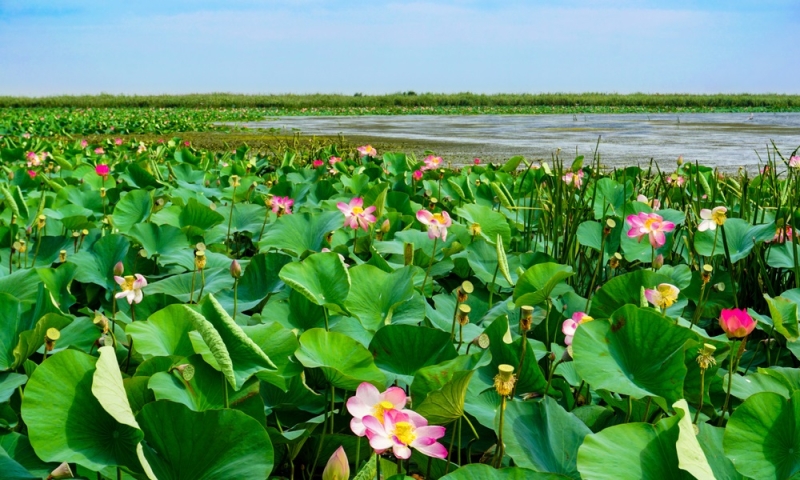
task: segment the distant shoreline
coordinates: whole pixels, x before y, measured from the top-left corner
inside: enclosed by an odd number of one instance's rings
[[[248,95],[219,93],[178,95],[95,95],[28,97],[16,96],[0,96],[0,108],[236,108],[261,109],[264,116],[369,115],[410,115],[538,114],[643,113],[800,112],[800,95],[766,94],[724,94],[706,95],[684,94],[606,94],[600,93],[566,94],[494,94],[490,95],[466,93],[442,94],[405,92],[385,95],[343,95],[339,94],[279,95]]]

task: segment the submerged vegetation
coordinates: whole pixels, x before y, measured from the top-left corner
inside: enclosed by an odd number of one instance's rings
[[[395,474],[447,480],[498,479],[789,478],[799,470],[800,421],[793,405],[800,401],[800,234],[800,155],[772,150],[759,174],[723,174],[702,165],[678,162],[677,169],[641,168],[603,169],[596,157],[529,161],[522,157],[452,169],[433,153],[423,158],[336,143],[295,145],[258,153],[243,145],[212,152],[181,138],[147,141],[118,137],[120,118],[96,110],[81,132],[106,136],[50,137],[58,120],[5,113],[8,119],[0,143],[0,467],[7,478],[266,479],[388,478]]]

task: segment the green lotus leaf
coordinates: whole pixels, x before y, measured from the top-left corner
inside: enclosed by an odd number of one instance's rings
[[[351,279],[347,269],[337,253],[331,252],[310,255],[301,262],[293,262],[285,265],[280,272],[280,278],[285,283],[308,298],[311,302],[338,312],[347,312],[345,305],[351,286]]]
[[[262,321],[267,322],[277,322],[289,329],[295,329],[301,332],[313,328],[323,328],[325,323],[323,308],[313,303],[302,294],[294,290],[290,290],[288,294],[288,299],[282,299],[274,297],[267,303],[262,311]]]
[[[357,317],[365,329],[374,331],[395,320],[393,316],[397,308],[406,302],[410,302],[414,292],[414,286],[412,280],[415,271],[408,267],[397,270],[391,273],[387,273],[371,265],[364,264],[354,267],[349,270],[351,286],[345,305],[348,311]],[[421,317],[416,319],[417,322],[422,321]]]
[[[389,325],[378,330],[371,342],[369,348],[377,366],[386,373],[391,383],[396,377],[409,385],[412,381],[414,376],[419,369],[455,358],[457,355],[448,333],[437,329],[413,325]]]
[[[480,235],[489,243],[494,245],[497,240],[497,236],[500,235],[504,245],[508,245],[511,240],[511,230],[507,221],[504,215],[484,205],[472,204],[467,204],[458,208],[455,213],[459,216],[462,224],[468,226],[475,224],[480,225]]]
[[[444,361],[437,364],[421,368],[417,372],[411,385],[411,395],[417,404],[425,400],[428,394],[434,391],[439,390],[452,379],[456,372],[470,371],[486,365],[491,362],[490,356],[485,351],[481,351],[470,355],[461,355],[453,359]]]
[[[751,396],[732,413],[725,430],[723,440],[725,454],[733,463],[737,471],[746,477],[761,479],[781,479],[796,478],[800,470],[800,392],[796,391],[789,400],[778,394],[770,392],[759,393]]]
[[[557,296],[569,291],[570,287],[562,282],[574,274],[572,267],[549,262],[535,265],[526,270],[524,274],[520,276],[514,289],[513,298],[516,306],[529,305],[534,306],[544,302],[551,296]]]
[[[233,279],[230,275],[228,267],[221,268],[207,268],[205,271],[205,286],[203,287],[201,272],[191,272],[170,276],[162,280],[157,281],[150,284],[143,289],[144,296],[160,293],[166,294],[176,298],[182,302],[188,303],[192,298],[196,303],[199,299],[201,289],[204,295],[209,294],[217,295],[221,292],[232,289],[233,283]],[[191,280],[194,275],[194,282]]]
[[[24,467],[9,456],[4,450],[0,448],[0,469],[3,473],[3,478],[9,480],[40,480],[41,476],[35,476],[32,474]]]
[[[126,327],[126,333],[133,338],[136,351],[146,359],[154,357],[175,355],[180,356],[191,356],[194,352],[188,333],[195,329],[190,310],[183,305],[173,304],[152,314],[146,321],[134,321]]]
[[[731,261],[735,263],[747,257],[756,243],[764,242],[772,239],[775,234],[775,226],[773,222],[754,226],[740,218],[729,218],[724,225]],[[696,232],[694,236],[694,246],[698,254],[705,256],[718,255],[725,255],[722,232],[717,235],[717,231],[707,230],[703,232]]]
[[[592,297],[591,314],[594,318],[607,318],[619,308],[627,304],[640,305],[641,299],[641,288],[652,289],[662,283],[671,283],[671,278],[648,270],[638,270],[622,275],[616,276],[604,284]]]
[[[470,381],[475,371],[459,371],[454,373],[451,379],[443,385],[441,389],[430,392],[421,403],[415,406],[415,411],[427,419],[430,424],[441,425],[446,425],[460,418],[464,415],[464,405]]]
[[[782,334],[787,340],[787,342],[796,342],[800,336],[800,331],[798,325],[798,316],[800,316],[798,312],[798,304],[786,298],[779,296],[774,299],[765,293],[764,297],[767,302],[774,325],[776,331]]]
[[[679,431],[679,436],[676,445],[677,454],[679,462],[679,468],[690,473],[698,480],[715,480],[715,475],[698,441],[695,431],[695,427],[692,422],[691,413],[686,400],[682,399],[672,405],[681,417],[678,423]]]
[[[263,251],[273,248],[286,251],[295,256],[299,256],[306,251],[321,251],[325,237],[331,232],[342,226],[342,214],[336,210],[319,213],[301,213],[282,216],[266,229],[263,236],[259,242],[259,249]]]
[[[87,249],[81,250],[77,254],[68,256],[67,262],[75,264],[78,268],[74,278],[81,283],[93,283],[109,291],[114,291],[117,285],[113,278],[113,269],[116,263],[124,259],[130,246],[130,242],[124,235],[110,234],[99,238]]]
[[[140,470],[137,447],[144,436],[139,429],[119,422],[105,410],[92,392],[93,377],[97,369],[95,358],[75,350],[65,350],[50,357],[36,369],[27,384],[21,410],[22,416],[28,428],[31,444],[39,457],[44,461],[63,462],[75,462],[96,470],[109,466],[121,465]]]
[[[525,468],[515,467],[496,469],[488,465],[482,464],[470,464],[457,469],[453,472],[441,477],[440,480],[561,480],[569,478],[569,477],[553,473],[542,473],[533,471]]]
[[[508,364],[517,369],[520,363],[522,341],[527,341],[528,345],[521,371],[516,372],[518,380],[516,387],[518,393],[543,392],[547,382],[538,365],[535,351],[541,343],[531,339],[519,337],[508,343],[504,340],[511,339],[506,335],[509,331],[509,325],[507,316],[503,316],[496,319],[484,330],[489,339],[489,347],[492,357],[491,365],[482,368],[483,375],[493,379],[500,364]]]
[[[182,264],[186,253],[192,253],[192,247],[187,239],[185,234],[179,229],[170,225],[158,225],[151,223],[140,223],[135,225],[130,229],[129,236],[138,242],[144,250],[148,258],[156,257],[159,264],[163,265],[178,264]]]
[[[368,382],[383,390],[386,383],[386,376],[375,364],[372,354],[358,342],[345,335],[334,332],[327,332],[323,329],[316,328],[307,331],[299,337],[300,347],[295,354],[296,358],[307,368],[320,368],[326,379],[337,388],[351,391],[355,391],[361,382]]]
[[[19,362],[15,362],[15,356],[13,352],[17,344],[19,335],[29,328],[22,315],[22,307],[19,301],[11,295],[4,293],[0,293],[0,323],[3,327],[0,330],[0,370],[8,370],[17,366]]]
[[[627,305],[614,312],[609,320],[596,320],[580,325],[572,342],[575,368],[578,374],[595,389],[603,389],[637,398],[648,396],[660,397],[671,403],[683,398],[684,379],[687,373],[685,362],[685,351],[688,341],[696,339],[696,335],[689,330],[675,324],[652,309]]]
[[[255,420],[240,411],[230,409],[195,412],[182,404],[161,400],[145,405],[137,419],[145,433],[145,444],[144,453],[158,480],[236,480],[246,478],[268,478],[273,466],[273,448],[266,430]]]
[[[37,268],[36,270],[40,278],[51,294],[52,301],[58,306],[61,311],[68,312],[70,308],[75,302],[75,297],[71,294],[70,289],[71,284],[75,276],[77,268],[74,264],[66,263],[56,268]]]
[[[128,233],[136,225],[146,221],[152,212],[153,204],[151,193],[145,190],[133,190],[122,196],[115,206],[112,216],[112,222],[115,228],[124,233]]]
[[[293,354],[299,347],[299,342],[295,333],[276,322],[242,327],[245,334],[253,340],[277,367],[277,371],[265,370],[255,374],[259,379],[273,384],[285,390],[287,379],[302,373],[303,367],[299,363],[292,361]]]
[[[40,479],[48,476],[50,472],[59,465],[56,463],[46,463],[39,459],[33,449],[27,436],[15,432],[11,432],[6,434],[0,435],[0,451],[4,451],[15,462],[27,470],[28,474]],[[5,474],[5,469],[1,470]]]
[[[0,403],[7,402],[16,391],[20,387],[26,383],[28,379],[27,375],[8,372],[0,373]]]
[[[42,281],[35,268],[19,270],[0,278],[0,294],[7,294],[12,297],[23,303],[33,303],[36,299],[38,284]]]
[[[283,266],[291,262],[291,257],[279,253],[272,252],[265,254],[258,254],[252,257],[239,280],[237,290],[237,312],[243,312],[257,306],[267,297],[279,289],[284,284],[278,275]],[[233,313],[233,288],[223,290],[216,295],[220,304],[229,312]]]
[[[698,425],[699,432],[697,435],[697,440],[717,480],[741,480],[745,478],[736,470],[731,460],[726,457],[723,448],[723,437],[725,428],[715,427],[707,423],[699,422]]]

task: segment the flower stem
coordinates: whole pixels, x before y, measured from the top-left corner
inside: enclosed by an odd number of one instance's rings
[[[488,301],[489,309],[491,309],[493,305],[493,299],[494,291],[496,287],[496,279],[499,269],[499,261],[496,267],[491,284],[491,288],[489,290],[489,299]]]
[[[228,386],[227,380],[224,374],[222,374],[223,399],[223,404],[225,409],[229,408]]]
[[[237,312],[237,306],[238,296],[237,292],[238,288],[238,278],[236,278],[235,280],[234,278],[233,295],[233,318],[235,322],[235,320]]]
[[[559,361],[554,362],[549,372],[548,379],[545,391],[544,390],[544,395],[547,395],[551,384],[554,372],[557,367],[562,361],[562,359],[557,360]]]
[[[236,186],[234,182],[233,189],[231,205],[230,214],[227,230],[226,239],[226,246],[230,252],[230,234],[232,223],[233,213],[235,202]]]
[[[738,349],[734,348],[736,344],[736,339],[731,339],[731,356],[729,362],[728,383],[725,401],[724,402],[719,420],[717,426],[721,426],[725,416],[725,413],[728,407],[731,394],[733,373],[735,373],[738,358]]]
[[[497,445],[495,450],[495,454],[494,463],[495,468],[500,468],[502,465],[502,461],[504,453],[503,436],[504,419],[504,415],[506,407],[507,397],[503,395],[501,398],[500,415],[498,433],[498,438]]]
[[[200,271],[201,275],[201,286],[198,298],[198,302],[202,300],[205,284],[205,277],[204,273],[205,269],[201,269]]]
[[[376,453],[376,480],[381,480],[381,478],[380,455],[377,455]]]
[[[325,330],[328,331],[329,331],[329,317],[328,313],[327,308],[323,306],[324,320],[325,326]]]
[[[435,258],[436,248],[438,240],[438,237],[435,237],[434,240],[432,253],[428,268],[427,268],[425,277],[424,278],[422,286],[422,291],[424,297],[425,294],[425,288],[427,281],[427,279],[430,275],[431,268]],[[433,292],[433,285],[432,287],[432,294]]]
[[[733,291],[734,306],[738,309],[738,296],[737,291],[736,280],[734,276],[733,267],[733,263],[732,263],[726,236],[724,225],[720,225],[720,229],[722,233],[723,243],[726,258],[728,265],[729,271],[731,278],[731,283]]]
[[[704,382],[705,369],[701,368],[700,371],[701,387],[699,404],[693,422],[696,426],[703,406],[705,389]]]

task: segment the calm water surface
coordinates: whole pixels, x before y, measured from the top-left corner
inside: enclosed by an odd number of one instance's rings
[[[370,137],[401,141],[411,141],[424,145],[429,141],[438,154],[447,155],[453,161],[469,161],[473,155],[500,158],[521,154],[529,158],[548,158],[560,148],[563,156],[568,159],[575,151],[588,157],[593,153],[599,136],[601,160],[605,165],[626,165],[648,162],[652,158],[661,164],[672,164],[678,157],[728,169],[759,164],[759,156],[766,162],[767,146],[772,140],[785,156],[800,146],[800,113],[714,113],[709,114],[633,114],[545,115],[418,116],[281,117],[245,124],[250,127],[298,129],[305,134]]]

